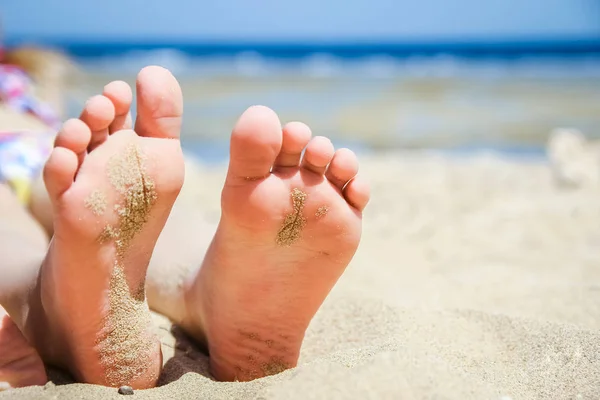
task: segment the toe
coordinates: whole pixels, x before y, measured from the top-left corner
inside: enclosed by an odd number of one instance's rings
[[[108,98],[112,102],[115,109],[115,116],[113,121],[109,127],[109,135],[117,131],[125,129],[132,129],[132,123],[130,109],[133,96],[131,88],[126,82],[120,81],[113,81],[104,87],[103,95]]]
[[[326,173],[326,176],[329,181],[341,190],[351,179],[355,177],[358,171],[358,161],[355,154],[349,149],[342,148],[336,151]]]
[[[307,146],[302,162],[302,167],[313,172],[321,175],[325,173],[327,166],[330,162],[334,154],[334,146],[328,138],[320,136],[317,136],[311,140]]]
[[[282,145],[282,131],[279,119],[275,112],[265,106],[253,106],[244,112],[238,121],[231,135],[230,150],[230,161],[228,173],[228,179],[253,180],[263,178],[269,174]]]
[[[135,126],[136,133],[141,136],[160,138],[179,138],[183,111],[183,102],[181,89],[175,77],[166,69],[156,66],[151,66],[143,69],[138,75],[136,88],[137,94],[137,118]]]
[[[343,192],[346,200],[349,204],[361,212],[365,208],[368,203],[370,199],[370,187],[368,183],[365,179],[360,176],[357,176],[349,182],[344,188]]]
[[[299,165],[302,152],[309,142],[312,135],[310,128],[306,125],[300,122],[292,122],[285,125],[283,129],[283,136],[281,150],[274,164],[275,167],[295,167]]]
[[[45,165],[43,174],[46,187],[51,200],[56,201],[58,197],[62,195],[72,184],[78,167],[78,158],[76,154],[67,148],[61,147],[55,147],[52,152]]]
[[[84,122],[79,119],[70,119],[65,122],[56,137],[55,142],[55,147],[62,147],[70,150],[78,156],[78,166],[80,166],[84,158],[91,139],[91,132],[88,126]]]
[[[101,95],[97,95],[88,100],[80,117],[80,118],[88,126],[91,131],[92,135],[87,151],[91,151],[106,140],[108,136],[108,128],[114,119],[115,113],[114,104],[106,97]]]

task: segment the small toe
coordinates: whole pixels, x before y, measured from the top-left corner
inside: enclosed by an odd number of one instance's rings
[[[175,77],[167,69],[157,66],[150,66],[145,68],[138,74],[136,86],[137,98],[137,117],[135,125],[135,130],[138,135],[147,137],[177,139],[180,137],[180,133],[183,111],[183,100],[181,88]]]
[[[336,151],[326,173],[326,176],[329,181],[341,190],[351,179],[355,177],[358,172],[358,161],[356,155],[350,149],[343,148]]]
[[[88,125],[92,135],[88,148],[88,152],[91,151],[104,142],[108,137],[108,128],[113,121],[115,116],[115,109],[113,103],[106,96],[98,95],[88,99],[80,117],[83,122]]]
[[[274,164],[275,167],[297,167],[300,163],[302,152],[309,142],[312,135],[310,128],[306,124],[299,122],[292,122],[285,125],[283,129],[283,136],[281,149]]]
[[[126,82],[120,81],[113,81],[104,87],[103,94],[106,97],[112,102],[115,109],[115,116],[113,121],[109,127],[109,135],[117,131],[125,129],[132,129],[132,122],[130,110],[133,97],[131,87]]]
[[[228,174],[228,179],[254,180],[266,177],[270,172],[281,149],[282,143],[282,131],[279,119],[274,111],[264,106],[253,106],[243,113],[233,130],[230,143],[230,160]]]
[[[55,146],[65,148],[71,151],[77,155],[79,160],[78,165],[80,166],[84,158],[91,139],[91,132],[88,126],[84,122],[79,119],[69,119],[64,123],[56,137],[55,142]]]
[[[370,199],[370,187],[368,182],[359,175],[358,175],[347,184],[344,188],[343,193],[345,198],[348,203],[359,211],[363,211]]]
[[[46,187],[51,200],[56,201],[73,183],[78,166],[78,158],[76,154],[67,148],[61,147],[55,147],[52,152],[45,165],[43,173]]]
[[[327,166],[330,162],[334,154],[334,146],[328,138],[320,136],[317,136],[312,139],[307,146],[302,161],[302,167],[317,174],[324,174],[326,170]]]

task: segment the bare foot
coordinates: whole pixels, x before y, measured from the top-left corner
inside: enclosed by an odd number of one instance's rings
[[[252,107],[243,114],[232,133],[230,166],[222,194],[222,214],[218,228],[201,268],[189,285],[186,294],[187,319],[182,324],[185,329],[208,345],[212,373],[217,380],[249,380],[277,373],[296,365],[305,331],[314,315],[354,255],[361,236],[361,212],[369,200],[368,184],[356,176],[358,165],[355,154],[345,148],[336,152],[328,138],[316,137],[309,142],[311,135],[309,128],[301,123],[289,123],[283,130],[275,113],[266,107]],[[301,152],[307,148],[301,163]]]
[[[44,366],[40,357],[34,348],[30,345],[17,327],[0,305],[0,391],[11,388],[15,388],[36,385],[43,385],[47,382],[47,378]]]
[[[179,138],[182,109],[181,91],[174,77],[167,71],[158,67],[147,67],[138,76],[138,118],[134,132],[130,128],[129,108],[132,96],[129,88],[124,82],[114,82],[106,87],[104,95],[91,98],[79,119],[66,121],[56,140],[56,146],[45,167],[44,176],[54,214],[54,235],[40,273],[39,308],[32,308],[27,325],[44,360],[68,368],[79,381],[110,386],[129,385],[135,388],[146,388],[156,385],[162,362],[159,342],[153,333],[144,288],[146,270],[156,242],[182,185],[184,170]]]

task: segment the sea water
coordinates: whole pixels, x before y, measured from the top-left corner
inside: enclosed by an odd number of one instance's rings
[[[184,122],[182,136],[185,147],[210,162],[226,158],[230,131],[240,113],[253,104],[268,105],[279,114],[283,123],[295,120],[303,121],[310,125],[314,135],[328,135],[336,146],[347,146],[357,151],[390,150],[405,148],[433,148],[460,151],[492,149],[515,154],[540,154],[551,130],[558,127],[578,128],[589,137],[600,137],[600,55],[492,57],[466,58],[444,55],[394,57],[381,55],[348,58],[325,54],[315,54],[298,58],[267,57],[258,53],[244,52],[236,55],[200,57],[173,50],[135,51],[117,56],[89,57],[79,60],[87,76],[69,92],[69,113],[75,116],[86,97],[100,91],[105,83],[112,79],[123,79],[133,84],[136,72],[145,65],[156,64],[169,68],[181,82],[185,100]]]

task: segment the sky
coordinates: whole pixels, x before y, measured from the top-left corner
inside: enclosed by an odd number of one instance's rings
[[[26,39],[75,42],[97,41],[151,41],[254,42],[347,42],[366,41],[407,42],[430,41],[452,42],[469,41],[568,40],[583,38],[600,41],[600,0],[311,0],[293,2],[282,0],[86,0],[0,0],[0,5],[4,34],[10,40]]]

